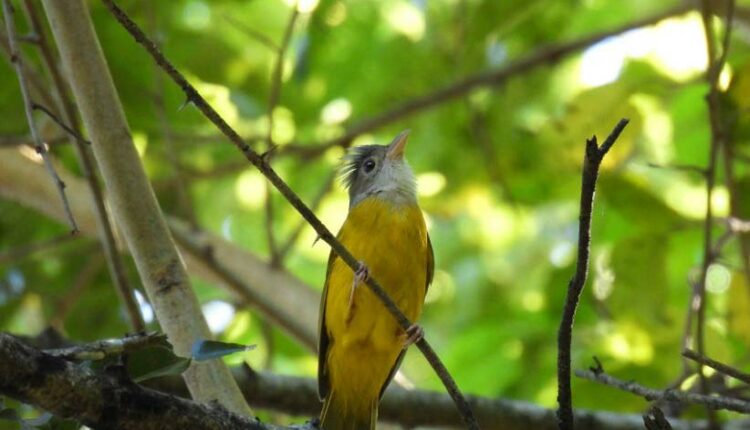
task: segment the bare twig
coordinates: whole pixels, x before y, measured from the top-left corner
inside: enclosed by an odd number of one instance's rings
[[[69,242],[78,238],[80,236],[67,233],[43,241],[26,244],[6,251],[0,254],[0,264],[4,264],[13,261],[25,258],[34,253],[47,250]]]
[[[696,348],[701,355],[705,355],[705,319],[706,281],[708,270],[714,259],[712,240],[713,214],[712,201],[713,190],[716,179],[716,170],[719,151],[721,147],[726,145],[725,138],[721,123],[719,101],[718,79],[726,57],[733,13],[734,2],[730,0],[728,11],[726,36],[721,57],[717,59],[711,7],[707,0],[702,0],[702,17],[707,49],[708,64],[705,78],[709,86],[709,93],[707,97],[711,135],[709,154],[709,163],[706,169],[706,214],[704,222],[704,251],[701,274],[696,287],[692,301],[693,309],[696,315]],[[698,363],[698,374],[700,378],[701,388],[704,395],[709,394],[709,388],[702,363]],[[713,429],[718,428],[718,420],[714,411],[711,408],[707,409],[709,420]]]
[[[596,135],[587,140],[583,165],[580,204],[578,248],[576,271],[568,286],[567,294],[558,334],[558,395],[557,399],[559,404],[558,414],[559,426],[561,430],[570,430],[574,428],[572,404],[572,396],[570,384],[571,372],[570,352],[574,318],[579,299],[587,277],[590,250],[591,222],[594,196],[599,169],[602,160],[628,123],[628,119],[621,119],[601,146],[598,146]]]
[[[29,145],[32,140],[31,136],[25,135],[0,135],[0,147],[10,147],[22,145]],[[60,142],[66,140],[66,136],[62,135],[50,139],[47,143],[51,146]]]
[[[3,11],[5,19],[10,55],[18,78],[23,100],[26,117],[37,153],[42,157],[45,166],[58,188],[60,197],[62,201],[71,229],[71,234],[77,234],[79,230],[70,208],[69,202],[65,193],[65,183],[61,180],[56,171],[46,147],[37,130],[33,115],[32,102],[24,72],[23,60],[17,45],[18,37],[16,30],[14,18],[14,9],[9,0],[2,0]]]
[[[34,110],[38,110],[42,112],[46,115],[56,124],[66,132],[69,137],[79,142],[88,145],[92,143],[83,137],[80,133],[68,125],[54,114],[51,110],[40,104],[35,103],[31,106]]]
[[[184,77],[164,56],[142,31],[112,0],[102,0],[113,15],[134,38],[154,59],[185,93],[188,100],[202,112],[243,154],[276,188],[316,231],[323,241],[329,244],[333,250],[352,270],[356,270],[359,263],[355,258],[276,173],[262,156],[252,149],[206,101]],[[455,402],[457,407],[469,429],[478,429],[478,425],[469,405],[440,359],[424,337],[417,344],[417,345],[440,379]],[[388,311],[395,317],[402,329],[407,330],[412,324],[399,309],[376,280],[371,276],[366,283],[371,290],[383,303]]]
[[[78,272],[69,287],[60,298],[56,299],[53,307],[55,311],[49,319],[49,325],[58,331],[63,333],[65,320],[74,304],[78,302],[81,296],[91,284],[92,281],[98,273],[104,263],[103,257],[98,254],[94,254],[88,259],[83,267]]]
[[[596,372],[585,370],[576,370],[575,375],[581,378],[601,383],[625,391],[632,393],[651,401],[658,400],[664,400],[674,402],[681,402],[702,405],[714,410],[727,410],[746,414],[750,412],[750,402],[726,397],[685,392],[674,390],[660,390],[649,388],[632,381],[624,381],[611,376],[604,372]]]
[[[117,355],[142,349],[159,343],[163,343],[167,342],[165,334],[155,332],[131,335],[121,338],[109,339],[58,349],[45,350],[44,352],[49,355],[70,360],[82,361],[89,360],[100,360],[113,355]]]
[[[303,219],[300,222],[290,234],[286,240],[279,249],[278,257],[280,265],[283,261],[295,244],[307,223]],[[322,185],[317,195],[314,196],[309,208],[314,212],[318,209],[324,198],[331,190],[336,178],[336,172],[332,172]]]
[[[684,164],[678,164],[662,165],[654,163],[648,163],[647,166],[653,168],[661,169],[665,169],[695,173],[699,174],[705,177],[707,173],[705,168],[700,167],[700,166]]]
[[[728,376],[730,376],[747,384],[750,384],[750,374],[743,372],[738,369],[712,359],[704,355],[690,349],[686,349],[682,353],[683,356],[714,369]]]
[[[39,49],[45,65],[51,76],[53,87],[59,101],[60,109],[63,119],[59,118],[47,107],[34,103],[32,108],[42,111],[71,136],[71,140],[74,144],[78,161],[92,195],[101,244],[113,284],[120,300],[124,307],[132,329],[136,332],[144,332],[146,325],[142,316],[129,281],[123,260],[118,250],[112,225],[110,221],[104,199],[102,188],[97,178],[95,163],[90,152],[90,141],[84,139],[78,124],[77,111],[67,91],[67,87],[57,62],[47,40],[42,23],[33,0],[24,0],[25,9],[31,28],[37,36]]]
[[[422,96],[407,101],[375,116],[359,121],[352,126],[341,136],[318,145],[309,145],[289,144],[279,149],[279,154],[293,153],[304,158],[311,158],[321,155],[330,148],[337,146],[348,147],[356,137],[421,111],[426,110],[463,96],[481,87],[503,85],[509,78],[523,74],[539,66],[554,63],[569,55],[607,38],[634,29],[654,24],[668,18],[686,13],[694,7],[689,2],[684,2],[663,12],[637,20],[619,27],[562,44],[552,44],[541,48],[503,67],[469,76],[459,81]]]
[[[164,143],[166,158],[173,172],[174,181],[171,187],[176,194],[178,205],[182,216],[195,228],[198,224],[194,206],[187,185],[185,170],[179,160],[178,153],[178,149],[172,131],[167,112],[165,101],[165,92],[163,75],[155,64],[153,68],[154,87],[153,100],[159,124],[160,132]],[[149,26],[152,33],[157,34],[158,20],[155,2],[148,2],[147,7],[147,13]],[[160,43],[159,39],[155,39],[156,44]]]
[[[266,151],[264,155],[269,164],[273,152],[275,148],[275,144],[273,138],[274,116],[274,111],[278,103],[280,96],[282,84],[284,67],[284,62],[294,28],[299,12],[296,2],[291,6],[291,13],[286,25],[272,74],[267,113],[268,117],[268,129],[266,139]],[[265,226],[270,258],[272,266],[280,266],[279,248],[276,242],[273,223],[274,217],[274,211],[272,191],[272,186],[269,181],[265,181],[265,202],[264,206]]]
[[[244,23],[238,20],[231,15],[227,14],[223,14],[222,17],[239,30],[246,34],[251,39],[256,41],[265,46],[275,53],[279,53],[281,49],[271,38],[256,30],[251,28]]]

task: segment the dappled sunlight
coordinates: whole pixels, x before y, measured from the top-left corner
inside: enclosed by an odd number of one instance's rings
[[[219,300],[215,300],[206,303],[202,306],[202,310],[210,330],[214,334],[220,333],[228,327],[232,321],[235,314],[235,308],[229,303]]]
[[[284,3],[289,7],[294,7],[296,4],[297,10],[301,13],[312,13],[318,6],[320,0],[284,0]]]
[[[335,27],[342,24],[346,20],[347,16],[347,7],[345,1],[337,1],[332,4],[324,18],[326,24],[331,27]]]
[[[137,152],[140,157],[143,157],[148,147],[148,137],[144,133],[134,132],[133,131],[132,136],[133,143]]]
[[[666,76],[677,81],[684,82],[704,72],[707,66],[707,59],[705,41],[700,15],[694,11],[682,17],[667,19],[654,26],[634,30],[608,38],[586,49],[581,58],[579,77],[579,83],[584,87],[595,87],[613,82],[619,77],[626,60],[631,59],[646,60]]]
[[[636,108],[640,112],[643,123],[643,134],[647,141],[640,145],[644,153],[645,157],[650,163],[661,164],[669,163],[674,158],[674,149],[672,145],[673,134],[673,125],[671,117],[658,98],[645,94],[637,93],[630,96],[630,101]]]
[[[150,323],[154,321],[154,314],[153,309],[144,296],[137,288],[134,292],[139,309],[145,323]]]
[[[184,4],[182,11],[181,18],[182,24],[184,25],[192,30],[205,30],[210,24],[212,19],[212,15],[210,7],[205,1],[191,0]]]
[[[442,191],[447,182],[445,176],[439,172],[426,172],[417,175],[418,195],[422,197],[431,197],[436,195]]]
[[[629,362],[638,365],[645,366],[651,364],[654,357],[654,348],[652,335],[639,324],[633,323],[625,320],[618,323],[602,323],[603,326],[608,326],[604,329],[606,333],[603,337],[604,346],[606,350],[612,357],[617,359],[622,362]]]
[[[451,273],[444,270],[437,269],[434,274],[433,282],[432,282],[425,298],[425,303],[443,302],[448,303],[452,302],[456,293],[456,283]]]
[[[732,276],[731,272],[723,264],[715,263],[709,266],[706,278],[706,290],[711,293],[716,294],[722,294],[728,290]]]
[[[323,108],[321,112],[320,118],[323,123],[329,125],[342,123],[350,117],[352,113],[352,104],[345,98],[337,98],[327,103]]]
[[[533,290],[527,290],[522,293],[521,298],[521,304],[524,310],[531,312],[537,312],[541,311],[545,308],[546,304],[546,299],[544,295],[541,291]]]
[[[405,36],[413,42],[419,41],[424,35],[426,27],[424,11],[417,7],[414,3],[403,0],[390,0],[382,2],[381,12],[391,31]]]
[[[194,77],[188,77],[192,83],[214,109],[223,117],[225,121],[231,125],[235,125],[239,121],[240,117],[238,109],[234,102],[231,99],[231,90],[227,87],[223,85],[204,82]],[[192,108],[189,104],[184,109]]]
[[[247,209],[257,209],[261,207],[265,198],[265,178],[256,169],[244,171],[240,174],[235,182],[235,195],[241,206]]]

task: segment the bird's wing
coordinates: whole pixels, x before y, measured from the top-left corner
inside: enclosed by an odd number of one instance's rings
[[[329,344],[329,339],[325,322],[325,316],[328,287],[331,273],[335,261],[338,257],[335,252],[331,250],[328,261],[326,276],[324,287],[321,300],[319,316],[319,321],[318,366],[318,393],[321,400],[327,397],[329,390],[329,383],[326,364],[327,351]]]
[[[425,296],[429,287],[433,280],[434,274],[434,253],[429,234],[427,234],[427,254],[426,275]]]

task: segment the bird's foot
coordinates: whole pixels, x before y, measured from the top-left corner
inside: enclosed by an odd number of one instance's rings
[[[417,324],[412,324],[406,331],[403,335],[403,348],[405,349],[415,343],[419,342],[424,336],[424,331],[422,327]]]
[[[360,261],[357,268],[354,273],[352,287],[350,292],[348,308],[351,310],[353,305],[354,294],[356,289],[360,283],[366,282],[369,277],[369,270],[364,262]]]

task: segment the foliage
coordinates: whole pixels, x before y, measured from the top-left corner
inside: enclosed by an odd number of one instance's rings
[[[407,155],[419,179],[421,204],[427,216],[436,258],[436,273],[421,323],[464,392],[516,398],[554,406],[556,336],[566,285],[574,270],[580,171],[585,139],[594,134],[603,139],[620,117],[632,121],[603,165],[594,211],[591,275],[577,315],[573,348],[573,368],[587,367],[595,354],[610,373],[653,386],[666,386],[680,376],[685,313],[702,264],[706,204],[704,181],[699,173],[669,166],[707,166],[710,138],[703,74],[706,62],[700,15],[690,12],[602,42],[553,64],[540,66],[494,87],[485,87],[357,137],[354,144],[385,143],[403,129],[412,129]],[[669,6],[666,2],[423,0],[344,1],[300,1],[300,6],[317,5],[298,18],[284,66],[281,98],[273,113],[272,137],[279,146],[272,164],[304,200],[311,203],[344,152],[335,146],[313,160],[284,151],[287,145],[315,146],[339,135],[352,125],[474,73],[502,67],[546,44],[559,43],[628,23]],[[191,106],[182,107],[181,91],[163,79],[150,60],[98,2],[91,2],[92,14],[135,139],[164,211],[184,218],[193,210],[198,223],[253,253],[269,257],[264,218],[264,179],[249,166],[236,167],[241,158]],[[290,15],[290,6],[281,0],[223,1],[178,0],[169,2],[122,1],[124,8],[159,38],[163,50],[233,126],[247,136],[266,136],[269,122],[267,107],[276,53],[250,34],[249,28],[279,43]],[[77,239],[29,256],[0,260],[0,330],[33,335],[53,323],[76,341],[116,336],[129,330],[99,251],[89,239]],[[193,284],[223,341],[259,345],[256,351],[227,358],[288,373],[313,376],[316,358],[280,330],[233,302],[231,295],[201,280]],[[735,364],[746,358],[750,328],[747,280],[743,276],[737,240],[730,240],[708,272],[707,353],[719,360]],[[733,165],[740,197],[750,196],[750,128],[747,124],[750,74],[747,35],[736,34],[722,80],[724,116],[738,160]],[[9,200],[0,200],[0,254],[65,233],[67,228]],[[287,269],[308,284],[321,289],[329,250],[307,226],[284,262]],[[589,382],[573,381],[575,407],[628,411],[642,411],[644,401]],[[0,72],[0,134],[23,135],[28,132],[15,75]],[[338,182],[316,211],[334,231],[346,215],[346,195]],[[442,389],[438,381],[417,351],[410,351],[401,369],[419,387]],[[275,193],[273,233],[282,244],[299,223],[299,216]],[[728,216],[730,203],[722,172],[712,205],[716,216]],[[59,145],[51,151],[70,170],[79,171],[71,148]],[[190,210],[179,200],[178,186],[189,190]],[[163,92],[165,122],[154,96]],[[39,68],[38,58],[26,46],[27,57]],[[725,232],[724,224],[716,222],[714,238]],[[741,201],[744,217],[750,216],[750,203]]]

